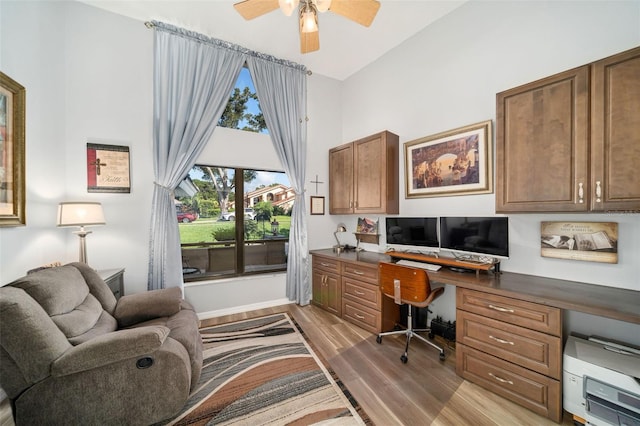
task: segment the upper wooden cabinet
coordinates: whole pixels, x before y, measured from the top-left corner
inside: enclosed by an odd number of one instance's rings
[[[640,48],[636,48],[617,55],[497,94],[496,141],[496,212],[577,212],[623,210],[640,210],[640,179],[636,172],[640,157]]]
[[[380,213],[397,214],[399,210],[399,178],[398,174],[399,150],[399,136],[384,130],[383,132],[343,145],[334,148],[329,151],[329,214]]]

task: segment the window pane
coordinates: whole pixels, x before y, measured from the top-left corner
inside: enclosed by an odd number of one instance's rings
[[[188,178],[176,191],[176,210],[178,217],[181,240],[183,269],[185,281],[286,270],[289,233],[294,194],[285,173],[201,165],[196,165],[191,171]]]
[[[245,228],[244,257],[245,271],[249,272],[278,270],[286,268],[288,248],[288,241],[291,218],[291,211],[295,197],[293,190],[285,173],[279,172],[257,171],[247,171],[245,182],[243,203],[245,207]]]
[[[261,111],[255,88],[248,69],[245,66],[241,71],[236,82],[235,86],[232,90],[231,94],[225,109],[218,123],[218,126],[254,132],[268,134],[264,117]]]
[[[237,273],[236,238],[235,233],[236,226],[234,205],[235,199],[234,168],[229,168],[197,165],[190,171],[189,178],[198,191],[192,196],[188,197],[176,190],[176,204],[182,209],[187,209],[197,214],[198,218],[194,221],[184,222],[179,223],[182,251],[182,260],[185,279],[207,276],[230,275]]]

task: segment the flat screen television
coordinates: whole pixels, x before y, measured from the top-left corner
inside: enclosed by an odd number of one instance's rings
[[[386,217],[386,233],[387,245],[395,250],[408,251],[424,251],[433,252],[438,251],[439,245],[437,233],[438,231],[438,221],[437,217]]]
[[[505,259],[509,257],[508,217],[440,217],[440,248],[450,252],[492,257]]]

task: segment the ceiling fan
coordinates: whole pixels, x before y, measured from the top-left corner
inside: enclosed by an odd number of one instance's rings
[[[247,20],[253,19],[267,13],[280,8],[285,15],[290,16],[298,7],[300,42],[301,54],[319,50],[318,12],[330,11],[349,19],[366,27],[370,26],[381,4],[378,0],[245,0],[234,4],[235,9]]]

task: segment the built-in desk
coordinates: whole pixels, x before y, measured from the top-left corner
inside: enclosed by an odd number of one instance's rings
[[[562,309],[576,311],[628,322],[640,324],[640,291],[636,291],[572,281],[508,272],[497,274],[483,272],[479,274],[454,272],[444,267],[437,272],[427,271],[431,281],[519,299]],[[310,250],[311,255],[331,258],[350,263],[376,264],[381,261],[390,262],[392,258],[384,253],[364,252],[346,252],[335,254],[332,249]]]
[[[438,272],[427,271],[431,282],[456,286],[456,371],[458,375],[557,422],[562,421],[562,362],[563,314],[565,310],[577,311],[640,325],[640,291],[630,290],[509,272],[495,273],[491,271],[455,272],[443,266]],[[324,276],[322,264],[332,265],[336,272],[334,289],[342,289],[342,294],[333,294],[333,300],[342,300],[342,317],[375,333],[389,326],[397,315],[397,307],[392,304],[381,304],[381,293],[376,287],[377,263],[393,261],[388,254],[365,252],[345,252],[337,254],[330,249],[312,250],[314,269],[314,290],[328,280]]]

